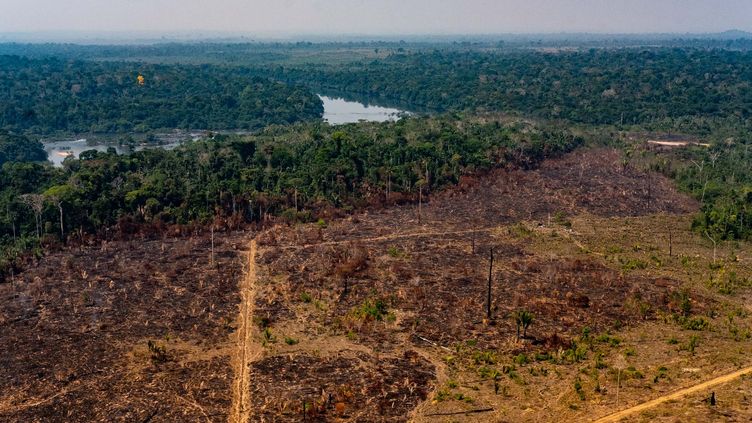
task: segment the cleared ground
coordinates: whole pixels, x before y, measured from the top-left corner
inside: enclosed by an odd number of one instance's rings
[[[457,188],[433,197],[424,207],[402,206],[318,224],[275,227],[259,234],[220,235],[212,266],[208,236],[156,241],[118,243],[53,254],[19,276],[16,284],[0,286],[0,350],[11,352],[0,357],[0,419],[12,421],[303,421],[512,421],[591,420],[747,366],[752,325],[747,304],[751,262],[748,245],[723,244],[714,265],[710,243],[687,230],[697,203],[676,192],[667,179],[624,165],[617,151],[583,150],[544,163],[537,171],[500,170],[482,178],[465,178]],[[748,383],[745,379],[716,388],[718,403],[713,409],[691,398],[645,411],[668,421],[693,407],[696,416],[742,420],[751,417],[733,383]],[[494,249],[491,320],[485,318],[490,250]],[[522,310],[532,313],[534,321],[518,336],[513,314]]]

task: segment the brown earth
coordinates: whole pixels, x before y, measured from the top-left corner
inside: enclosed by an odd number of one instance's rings
[[[637,256],[597,250],[587,230],[606,231],[635,215],[638,220],[691,213],[698,204],[673,190],[670,181],[623,163],[617,151],[584,149],[545,163],[537,170],[498,170],[483,178],[464,178],[456,188],[432,196],[428,205],[395,207],[316,225],[279,226],[257,235],[258,254],[247,254],[252,234],[218,235],[215,267],[210,264],[208,235],[143,242],[121,242],[52,254],[19,276],[15,284],[0,285],[0,350],[8,352],[0,356],[0,421],[228,421],[233,407],[233,380],[248,385],[241,410],[248,410],[253,421],[329,421],[431,421],[431,414],[488,407],[492,413],[447,418],[492,421],[539,420],[554,412],[584,417],[569,405],[577,365],[564,365],[568,351],[576,349],[585,326],[594,334],[665,323],[661,319],[677,311],[677,294],[687,287],[682,274],[642,267]],[[241,288],[253,293],[251,341],[263,352],[237,364]],[[538,414],[515,408],[531,401],[530,391],[536,383],[553,393]],[[522,309],[530,310],[536,317],[526,336],[518,340],[511,312]],[[495,257],[492,273],[493,320],[485,322],[485,300],[491,247]],[[717,303],[711,292],[692,292],[691,305],[695,312],[713,309]],[[552,363],[511,365],[513,358],[519,354],[551,356]],[[242,286],[249,259],[255,264],[255,277]],[[238,375],[245,366],[251,366],[247,378]],[[583,227],[579,216],[593,216]],[[507,380],[529,379],[519,386]],[[539,379],[550,372],[559,379]],[[599,348],[591,343],[589,358]],[[642,395],[626,388],[627,395]]]

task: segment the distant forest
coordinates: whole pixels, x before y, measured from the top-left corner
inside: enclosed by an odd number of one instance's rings
[[[11,131],[44,134],[58,131],[107,133],[144,132],[161,129],[258,129],[271,124],[284,124],[319,118],[324,111],[319,98],[304,88],[287,85],[251,75],[247,69],[211,66],[157,65],[138,63],[122,63],[71,61],[55,59],[29,59],[16,56],[0,56],[0,128]]]
[[[504,53],[435,51],[410,54],[393,54],[383,59],[332,66],[319,64],[269,67],[263,74],[276,79],[307,83],[312,85],[439,111],[514,112],[546,119],[559,119],[588,124],[642,124],[686,116],[703,116],[707,117],[736,116],[747,119],[752,113],[752,53],[721,50],[665,49],[601,49],[582,52],[512,52]]]

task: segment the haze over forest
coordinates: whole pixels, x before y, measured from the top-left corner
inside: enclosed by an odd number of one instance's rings
[[[282,0],[273,2],[254,0],[218,0],[209,2],[201,0],[66,0],[5,0],[0,18],[0,33],[24,34],[46,32],[48,40],[62,34],[88,35],[105,33],[198,36],[208,37],[229,35],[272,36],[339,34],[469,34],[586,32],[599,33],[713,33],[734,29],[752,31],[752,2],[744,0],[644,0],[622,1],[590,0],[530,0],[523,2],[512,0],[311,0]]]

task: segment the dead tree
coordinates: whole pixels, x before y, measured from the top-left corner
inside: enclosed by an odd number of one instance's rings
[[[706,229],[705,234],[709,240],[710,239],[713,244],[713,265],[717,264],[716,263],[716,257],[717,245],[717,241],[709,234],[707,230]]]
[[[669,257],[672,257],[673,249],[672,251],[673,234],[673,230],[671,226],[670,225],[668,229],[669,241]]]
[[[24,194],[20,196],[21,201],[32,210],[35,216],[35,223],[38,241],[41,239],[41,215],[44,208],[44,196],[40,194]]]
[[[490,259],[488,280],[487,287],[486,315],[487,320],[490,322],[492,317],[491,307],[492,299],[492,292],[491,294],[493,272],[494,252],[493,246],[490,250]]]
[[[48,196],[48,200],[58,209],[59,213],[59,218],[60,230],[61,240],[65,243],[64,226],[64,219],[63,202],[61,197],[53,195]]]

